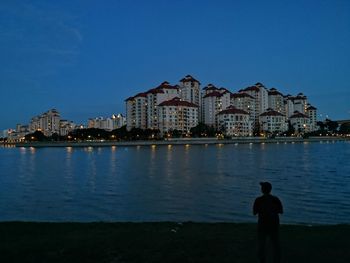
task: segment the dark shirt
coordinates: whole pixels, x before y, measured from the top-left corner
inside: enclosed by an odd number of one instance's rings
[[[271,228],[278,227],[279,225],[279,215],[277,214],[281,214],[283,213],[283,209],[281,201],[276,197],[269,194],[265,194],[265,195],[259,197],[255,200],[253,208],[253,213],[254,215],[258,214],[258,226],[260,227],[267,228]]]

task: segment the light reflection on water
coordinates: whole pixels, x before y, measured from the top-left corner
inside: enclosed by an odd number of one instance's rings
[[[350,208],[348,204],[350,197],[350,142],[332,143],[283,144],[179,145],[126,147],[46,148],[0,148],[0,207],[1,211],[0,220],[77,221],[207,221],[256,221],[251,214],[251,204],[259,193],[258,181],[269,180],[273,185],[273,192],[281,198],[285,207],[285,213],[282,217],[282,223],[350,223]]]

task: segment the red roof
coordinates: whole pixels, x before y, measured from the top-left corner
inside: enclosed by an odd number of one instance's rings
[[[203,98],[212,97],[221,97],[223,94],[217,91],[212,91],[214,92],[211,92],[205,95]]]
[[[242,90],[243,91],[255,91],[259,92],[261,90],[256,86],[252,86],[248,87]]]
[[[149,90],[145,93],[147,94],[151,94],[149,93],[153,94],[160,93],[164,93],[164,91],[162,89],[154,88]]]
[[[276,89],[275,88],[271,88],[268,92],[268,95],[278,95],[283,96],[283,94]]]
[[[249,113],[243,110],[235,108],[234,106],[229,106],[228,108],[219,112],[218,114],[242,114],[249,115]]]
[[[295,111],[293,115],[289,117],[292,118],[310,118],[308,116],[304,114],[299,112],[300,111]]]
[[[159,104],[158,106],[177,106],[194,107],[198,107],[197,105],[186,101],[181,101],[181,99],[177,97],[174,98],[170,100],[165,101]]]
[[[169,84],[169,82],[165,81],[161,83],[158,87],[151,89],[144,93],[146,93],[146,94],[150,93],[153,94],[160,93],[164,93],[163,89],[176,89],[180,88],[176,85],[173,85],[175,86]]]
[[[270,108],[268,108],[267,111],[259,115],[262,116],[286,116],[281,113],[274,110]]]
[[[134,97],[127,97],[129,98],[125,99],[125,101],[129,101],[134,100]]]
[[[170,86],[170,83],[166,81],[163,82],[157,87],[154,89],[178,89],[178,86],[176,85],[172,86],[171,84]]]
[[[260,87],[265,87],[262,83],[258,82],[254,85]]]
[[[318,109],[312,106],[310,106],[306,109],[309,110],[316,110]]]
[[[202,89],[205,90],[218,90],[217,86],[216,88],[215,85],[211,84],[208,84],[207,86]]]
[[[146,99],[147,95],[146,93],[138,93],[138,94],[134,96],[134,98],[139,97],[145,97]]]
[[[254,99],[254,97],[246,93],[234,93],[229,96],[232,98],[250,98]]]
[[[199,84],[201,83],[190,75],[188,75],[186,76],[179,81],[182,82],[197,82]]]

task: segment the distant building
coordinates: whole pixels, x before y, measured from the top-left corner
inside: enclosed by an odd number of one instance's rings
[[[40,115],[33,118],[32,119],[29,126],[29,130],[30,132],[41,131],[46,136],[50,136],[55,133],[59,134],[60,126],[60,116],[59,112],[55,109],[52,109]]]
[[[253,86],[251,86],[239,91],[241,93],[246,93],[253,97],[254,99],[254,112],[252,112],[252,117],[254,120],[254,126],[256,127],[259,123],[259,116],[264,112],[265,112],[268,107],[268,92],[264,85],[258,82]]]
[[[249,113],[250,117],[250,118],[254,123],[255,105],[255,101],[254,97],[246,93],[242,92],[243,93],[234,93],[230,95],[231,101],[231,106],[234,106],[235,108],[243,110]]]
[[[126,101],[126,120],[127,130],[131,130],[133,128],[147,129],[147,94],[145,93],[139,93],[133,97],[129,97]]]
[[[261,131],[271,133],[278,133],[286,131],[288,128],[288,126],[285,115],[277,111],[270,108],[268,108],[265,112],[261,114],[259,118],[260,120]]]
[[[116,115],[112,115],[111,117],[107,118],[100,117],[92,119],[89,119],[88,124],[88,128],[94,128],[103,129],[109,131],[120,128],[126,124],[126,122],[125,118],[122,114],[118,114]]]
[[[190,129],[198,125],[198,105],[190,102],[184,101],[177,97],[163,102],[158,105],[158,126],[161,133],[163,135],[170,131],[177,130],[183,133],[189,133]]]
[[[250,120],[249,113],[241,109],[238,109],[233,106],[229,106],[227,109],[220,111],[217,115],[217,126],[219,130],[223,131],[225,135],[230,136],[252,136],[252,121]]]
[[[274,88],[268,89],[261,83],[257,83],[244,89],[239,90],[238,93],[232,93],[227,89],[223,87],[219,88],[212,84],[209,84],[200,91],[200,82],[190,75],[187,75],[179,81],[179,85],[171,85],[166,81],[162,83],[157,87],[144,92],[140,93],[125,100],[126,104],[126,123],[128,131],[133,128],[150,129],[158,129],[165,130],[168,126],[168,109],[168,107],[163,115],[164,106],[159,106],[163,103],[171,100],[188,102],[198,106],[197,113],[198,111],[197,121],[216,128],[219,126],[218,117],[222,121],[222,116],[218,114],[232,106],[239,110],[247,111],[252,130],[259,129],[274,132],[287,130],[287,122],[292,115],[297,111],[309,117],[308,130],[313,130],[317,129],[316,114],[316,108],[311,107],[307,102],[307,98],[302,92],[296,96],[288,95],[284,96],[281,92]],[[162,112],[161,113],[159,107],[161,107]],[[164,119],[161,122],[160,117]]]
[[[271,88],[268,92],[268,106],[269,108],[278,112],[286,116],[286,108],[284,102],[284,95],[276,89],[275,88]]]
[[[300,134],[311,131],[310,130],[310,118],[306,115],[298,111],[295,111],[294,113],[290,118],[291,125],[294,127],[295,131],[296,134]]]
[[[318,130],[317,119],[317,108],[314,107],[309,104],[308,105],[306,109],[306,114],[309,118],[309,122],[310,128],[309,126],[310,131],[314,131]]]
[[[200,82],[194,78],[190,75],[186,76],[180,80],[179,89],[180,96],[181,100],[189,102],[194,104],[198,106],[198,119],[200,122],[201,110],[200,112],[201,106],[201,95]]]
[[[147,96],[147,128],[152,129],[158,129],[158,112],[157,108],[159,104],[165,101],[170,100],[176,97],[179,97],[179,86],[175,85],[174,86],[169,84],[169,82],[165,81],[158,86],[158,87],[151,89],[146,92]]]
[[[203,105],[203,120],[205,124],[214,127],[216,127],[217,123],[217,115],[220,111],[224,110],[230,106],[231,102],[230,100],[231,100],[230,96],[231,94],[227,89],[223,88],[216,88],[214,85],[210,84],[208,86],[204,88]]]
[[[16,124],[16,129],[8,129],[4,131],[4,138],[7,138],[7,141],[12,142],[17,142],[22,141],[26,138],[24,138],[29,132],[29,126],[27,125]]]
[[[72,122],[73,121],[64,120],[60,120],[60,124],[59,135],[62,136],[66,136],[75,129],[77,128],[77,125]]]
[[[285,101],[286,113],[287,118],[291,117],[294,113],[296,111],[297,111],[304,114],[306,113],[307,104],[307,97],[302,93],[300,93],[296,96],[287,95],[284,99]]]

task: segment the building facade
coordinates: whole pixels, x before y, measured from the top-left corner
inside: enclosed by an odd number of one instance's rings
[[[30,132],[41,131],[46,136],[50,136],[55,133],[59,134],[60,130],[60,122],[61,118],[59,113],[56,109],[52,109],[40,115],[33,118],[32,119],[29,125],[29,130]]]
[[[103,129],[109,131],[120,128],[126,124],[126,120],[124,116],[121,114],[114,114],[110,117],[106,118],[100,117],[92,119],[89,119],[88,124],[88,128],[94,128]]]
[[[310,131],[314,131],[318,130],[317,119],[317,108],[314,107],[309,104],[307,107],[306,112],[306,114],[309,118],[309,127]]]
[[[292,125],[295,131],[295,134],[302,134],[310,131],[310,120],[308,116],[300,112],[296,111],[295,111],[293,115],[289,118]]]
[[[223,88],[216,88],[214,85],[210,84],[208,86],[203,89],[203,97],[202,101],[203,121],[205,124],[214,127],[218,126],[217,125],[217,115],[220,111],[224,110],[230,106],[231,104],[231,94],[227,89]]]
[[[259,124],[259,116],[264,112],[265,112],[268,107],[268,92],[264,86],[264,85],[260,83],[257,83],[253,86],[251,86],[239,91],[241,93],[246,93],[253,97],[254,99],[254,110],[252,118],[254,119],[254,125],[256,128]]]
[[[276,89],[275,88],[271,88],[268,92],[268,107],[286,116],[286,109],[284,101],[284,95]]]
[[[285,115],[277,111],[270,108],[268,108],[266,112],[262,113],[259,118],[260,122],[261,131],[267,133],[280,133],[285,132],[288,128],[288,124]]]
[[[233,106],[229,106],[227,109],[220,111],[217,115],[217,126],[219,130],[223,131],[223,133],[227,136],[252,136],[252,122],[250,119],[249,113],[241,109],[238,109]]]
[[[184,101],[177,97],[163,102],[158,105],[158,125],[160,131],[162,135],[175,130],[179,131],[184,134],[189,133],[191,128],[198,125],[198,105],[190,102]]]

